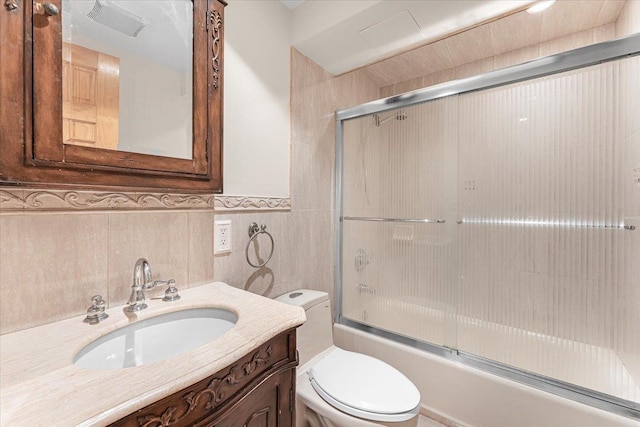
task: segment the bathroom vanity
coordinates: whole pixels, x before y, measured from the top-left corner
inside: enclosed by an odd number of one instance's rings
[[[211,376],[195,384],[158,401],[125,417],[110,425],[135,427],[146,426],[245,426],[284,427],[293,426],[296,358],[295,330],[288,330],[265,343],[236,362]]]
[[[166,303],[159,299],[148,300],[148,308],[136,313],[126,313],[122,306],[106,310],[110,317],[95,326],[83,322],[84,315],[9,334],[0,337],[0,425],[150,426],[292,426],[294,422],[295,371],[297,363],[295,329],[307,319],[302,308],[287,306],[272,300],[216,282],[181,291],[182,299]],[[82,368],[74,364],[74,358],[84,347],[108,333],[140,321],[175,312],[214,307],[235,313],[238,319],[233,327],[211,342],[167,359],[132,367],[106,370]]]

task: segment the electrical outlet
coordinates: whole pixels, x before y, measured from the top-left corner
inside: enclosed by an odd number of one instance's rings
[[[220,221],[215,221],[214,236],[215,245],[214,246],[214,254],[226,253],[230,253],[232,251],[231,226],[231,220],[222,220]]]

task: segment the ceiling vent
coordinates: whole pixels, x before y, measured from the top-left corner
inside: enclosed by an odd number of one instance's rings
[[[423,41],[424,37],[420,28],[411,14],[407,9],[402,11],[388,18],[370,26],[360,31],[360,35],[377,51],[382,54],[387,54],[407,47]]]
[[[112,29],[128,36],[136,37],[147,24],[144,19],[116,5],[109,1],[100,0],[96,0],[92,10],[86,15],[91,19]]]

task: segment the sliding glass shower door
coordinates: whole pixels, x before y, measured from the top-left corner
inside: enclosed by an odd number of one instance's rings
[[[403,109],[362,117],[345,123],[344,165],[343,252],[343,315],[406,336],[449,347],[455,347],[455,328],[456,290],[455,286],[457,265],[456,189],[457,183],[457,124],[458,98],[452,97]]]
[[[625,120],[626,74],[636,69],[639,57],[595,66],[538,79],[460,96],[459,149],[459,196],[458,200],[460,261],[458,288],[458,349],[515,367],[632,401],[640,401],[640,388],[619,353],[625,343],[622,314],[628,291],[639,284],[625,283],[624,239],[635,234],[624,228],[625,216],[631,216],[632,197],[630,169],[625,171],[626,155]]]
[[[476,361],[568,389],[623,408],[640,409],[640,251],[640,177],[640,57],[636,56],[477,90],[465,91],[420,103],[402,102],[402,108],[382,108],[342,120],[339,146],[340,217],[339,274],[340,321],[444,350],[453,356]]]

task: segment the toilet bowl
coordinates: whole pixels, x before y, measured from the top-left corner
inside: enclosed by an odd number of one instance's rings
[[[378,426],[401,427],[417,427],[420,399],[419,392],[413,383],[399,371],[381,360],[359,353],[343,350],[333,345],[331,311],[328,294],[324,292],[304,289],[290,292],[275,299],[281,302],[304,307],[308,321],[297,330],[297,337],[300,362],[297,372],[296,396],[297,400],[297,427],[369,427]]]

